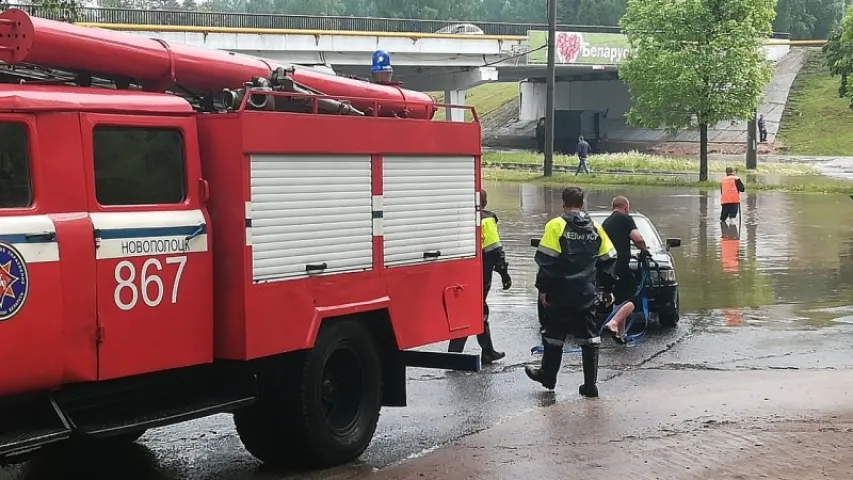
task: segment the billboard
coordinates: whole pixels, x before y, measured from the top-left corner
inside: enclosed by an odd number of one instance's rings
[[[618,65],[626,56],[630,49],[626,35],[615,33],[594,33],[566,32],[558,31],[556,35],[556,50],[555,60],[556,64],[599,65]],[[527,64],[547,64],[547,31],[528,31],[528,45],[531,52],[527,56]]]

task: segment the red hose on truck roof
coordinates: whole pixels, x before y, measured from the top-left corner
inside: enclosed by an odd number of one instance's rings
[[[175,85],[193,89],[212,91],[241,88],[245,82],[256,76],[267,78],[273,70],[281,66],[261,59],[229,52],[191,47],[114,31],[80,26],[31,16],[21,9],[10,9],[0,14],[0,60],[8,64],[28,64],[63,70],[88,72],[93,75],[121,76],[132,79],[150,91],[164,91]],[[429,94],[400,88],[399,86],[378,84],[335,76],[296,66],[290,75],[295,81],[328,96],[343,97],[361,111],[372,111],[375,101],[379,106],[378,116],[401,116],[431,119],[437,109]]]

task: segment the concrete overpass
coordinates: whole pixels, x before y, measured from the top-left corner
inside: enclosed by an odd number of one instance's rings
[[[545,25],[495,22],[475,22],[480,31],[475,34],[446,33],[456,22],[402,19],[249,14],[229,14],[205,12],[140,10],[108,8],[83,8],[76,24],[122,31],[175,43],[248,54],[284,63],[331,66],[338,73],[367,77],[372,52],[380,48],[391,53],[396,78],[408,88],[424,91],[444,91],[447,103],[464,105],[466,90],[486,82],[520,82],[519,127],[529,135],[536,122],[544,113]],[[575,38],[582,47],[575,51],[558,48],[557,83],[557,108],[598,112],[604,119],[604,135],[641,140],[656,134],[631,129],[625,125],[624,114],[630,105],[627,89],[615,74],[628,42],[617,27],[559,25],[557,37]],[[789,48],[786,44],[766,47],[769,59],[781,59]],[[48,16],[36,6],[16,6],[41,16]],[[451,120],[462,120],[464,111],[454,110],[447,115]],[[777,39],[786,39],[786,34],[776,34]]]

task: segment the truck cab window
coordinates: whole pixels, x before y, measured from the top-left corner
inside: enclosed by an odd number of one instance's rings
[[[18,208],[27,207],[32,204],[32,197],[29,161],[29,150],[27,130],[24,124],[13,122],[0,122],[0,208]]]
[[[147,127],[97,126],[93,133],[93,143],[96,198],[101,205],[136,205],[181,203],[185,198],[185,179],[183,138],[179,129],[171,128]]]

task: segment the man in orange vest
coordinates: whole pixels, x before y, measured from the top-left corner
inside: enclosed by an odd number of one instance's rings
[[[733,167],[726,167],[726,176],[721,181],[721,212],[720,221],[724,222],[728,219],[733,219],[739,214],[740,198],[740,193],[744,192],[745,188],[740,178],[734,174]]]

